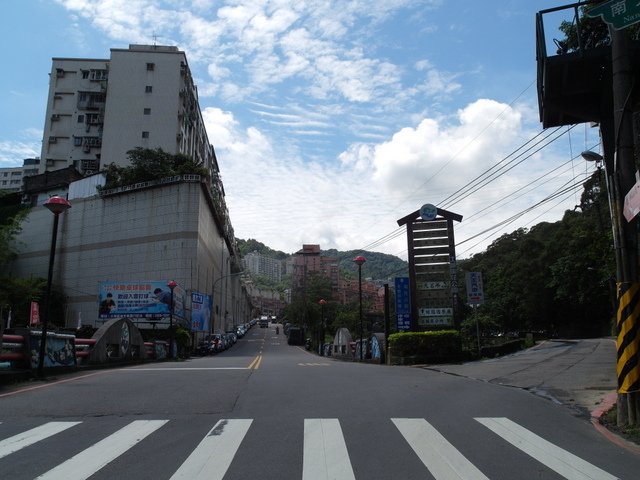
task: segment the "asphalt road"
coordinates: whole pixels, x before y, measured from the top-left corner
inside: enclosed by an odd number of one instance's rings
[[[522,480],[541,479],[638,479],[640,456],[608,441],[574,410],[522,389],[426,369],[360,364],[318,357],[300,348],[287,345],[283,335],[275,335],[275,328],[261,329],[254,327],[236,346],[218,356],[85,373],[0,389],[0,479],[218,479],[231,480],[402,479],[475,480],[488,479]]]

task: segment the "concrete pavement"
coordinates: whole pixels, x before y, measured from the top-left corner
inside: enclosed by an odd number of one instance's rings
[[[617,384],[616,373],[616,345],[613,337],[599,339],[569,340],[549,340],[539,343],[535,347],[510,355],[494,359],[463,364],[433,365],[424,368],[448,374],[463,376],[481,381],[525,389],[548,398],[559,403],[574,407],[591,414],[599,408],[605,399],[615,393]]]

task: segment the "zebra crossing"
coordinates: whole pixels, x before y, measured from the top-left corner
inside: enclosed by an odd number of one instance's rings
[[[401,435],[432,477],[438,480],[490,480],[491,472],[483,472],[470,461],[440,432],[424,418],[390,418],[390,422]],[[616,480],[615,476],[557,446],[509,419],[501,417],[475,417],[474,421],[485,427],[488,435],[495,435],[512,446],[564,478],[572,480]],[[335,418],[304,419],[301,480],[355,480],[356,477],[340,420]],[[253,423],[253,419],[223,419],[218,421],[185,459],[175,473],[166,473],[170,480],[223,480]],[[162,429],[170,420],[135,420],[73,456],[35,478],[39,480],[85,480],[103,469],[153,433]],[[36,445],[45,440],[71,434],[84,422],[80,421],[53,421],[3,439],[3,427],[0,423],[0,473],[6,459],[22,449]]]

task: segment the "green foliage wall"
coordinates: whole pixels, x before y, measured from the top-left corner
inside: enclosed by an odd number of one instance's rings
[[[461,340],[459,332],[454,330],[444,330],[440,331],[407,333],[396,333],[389,336],[389,344],[394,356],[431,356],[454,357],[459,356],[462,350],[461,345]]]

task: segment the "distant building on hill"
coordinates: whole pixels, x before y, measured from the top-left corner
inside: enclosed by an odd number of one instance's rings
[[[282,261],[268,257],[262,255],[256,251],[255,251],[248,254],[243,257],[243,262],[245,269],[249,270],[253,275],[266,277],[276,282],[280,282],[282,277],[281,273]]]
[[[294,290],[303,289],[309,274],[312,272],[323,277],[327,278],[331,281],[332,289],[337,294],[339,287],[339,259],[334,257],[326,257],[320,255],[320,245],[305,244],[300,251],[296,252],[294,259],[293,284]]]

